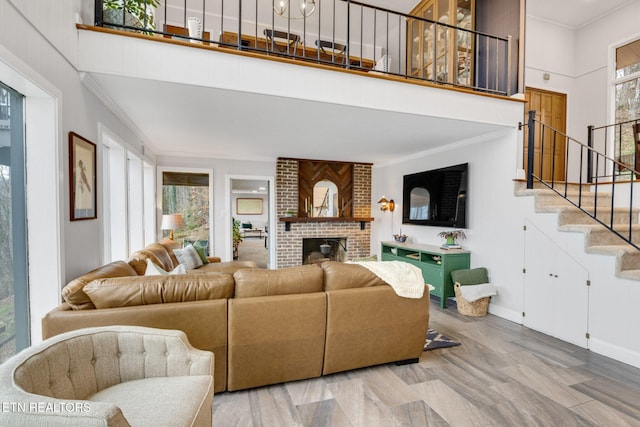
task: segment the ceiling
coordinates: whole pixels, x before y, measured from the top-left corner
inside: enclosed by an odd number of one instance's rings
[[[502,130],[504,126],[431,117],[266,95],[100,74],[93,74],[94,79],[104,88],[108,88],[109,95],[153,143],[154,149],[162,155],[272,161],[279,157],[382,163],[444,145]]]
[[[95,80],[140,130],[152,144],[154,151],[163,156],[178,156],[271,161],[278,157],[287,157],[366,162],[377,164],[389,162],[441,146],[503,129],[496,125],[476,123],[294,99],[260,94],[184,85],[103,74],[92,74]],[[528,14],[572,28],[578,28],[630,0],[527,0]],[[391,8],[408,13],[415,5],[417,0],[397,0]],[[369,4],[389,8],[389,0],[368,0]]]
[[[527,0],[527,15],[536,17],[568,27],[573,29],[577,29],[592,22],[623,5],[637,0]]]

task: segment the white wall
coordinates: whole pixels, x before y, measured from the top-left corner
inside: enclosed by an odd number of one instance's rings
[[[408,241],[423,244],[441,245],[442,241],[437,235],[444,228],[402,224],[402,199],[403,175],[463,163],[469,163],[467,203],[467,217],[466,240],[462,241],[464,248],[471,251],[471,267],[488,267],[492,282],[499,286],[499,295],[491,302],[491,311],[514,321],[519,321],[522,303],[522,217],[514,214],[516,202],[513,195],[514,161],[518,144],[519,134],[515,129],[502,136],[474,143],[464,143],[439,152],[431,152],[404,162],[382,167],[374,167],[372,177],[372,205],[383,195],[397,203],[393,214],[373,209],[374,222],[372,228],[372,252],[380,255],[380,241],[392,240],[392,235],[400,231],[409,236]]]
[[[68,167],[68,132],[73,131],[98,144],[98,122],[104,123],[124,140],[140,145],[135,135],[121,122],[90,92],[83,86],[76,68],[77,43],[76,16],[83,15],[83,8],[90,10],[91,1],[71,0],[59,2],[43,2],[35,0],[0,0],[0,62],[6,65],[5,72],[0,73],[0,81],[17,75],[23,77],[42,90],[43,95],[26,101],[37,108],[27,108],[26,115],[27,126],[41,132],[45,122],[52,122],[43,135],[36,139],[27,137],[27,150],[44,155],[34,167],[28,168],[27,191],[31,196],[26,208],[33,210],[37,194],[30,193],[30,189],[40,188],[42,200],[58,199],[38,209],[54,219],[52,225],[46,224],[51,233],[32,236],[43,221],[29,221],[31,265],[34,269],[38,261],[48,256],[59,264],[55,269],[46,271],[45,265],[39,268],[45,276],[36,270],[30,276],[32,343],[41,340],[40,318],[60,302],[60,289],[67,280],[98,266],[101,260],[101,205],[98,206],[98,220],[69,222]],[[101,185],[101,162],[98,158],[98,190]],[[54,106],[50,110],[36,107],[47,102]],[[41,240],[40,244],[32,244],[32,238]],[[47,255],[38,255],[46,247]],[[37,117],[43,113],[47,117]],[[39,175],[46,171],[46,176]]]

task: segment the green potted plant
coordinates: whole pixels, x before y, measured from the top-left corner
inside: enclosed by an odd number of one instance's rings
[[[241,224],[239,220],[232,218],[232,231],[233,253],[233,259],[238,259],[238,247],[239,243],[243,240],[242,236],[240,232],[240,226]]]
[[[458,239],[464,240],[466,238],[465,234],[463,230],[452,230],[450,231],[443,231],[437,234],[440,237],[446,239],[445,245],[450,246],[454,245],[458,245],[457,240]]]
[[[129,26],[152,30],[156,29],[154,14],[155,8],[159,7],[159,0],[103,0],[103,22],[107,24],[123,24]],[[125,19],[123,21],[123,10]]]

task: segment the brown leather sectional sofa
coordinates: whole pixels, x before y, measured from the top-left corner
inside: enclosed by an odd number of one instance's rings
[[[231,391],[307,378],[384,363],[417,359],[422,353],[429,320],[429,296],[426,290],[422,299],[408,299],[397,296],[392,288],[368,270],[358,265],[333,262],[272,270],[246,268],[252,265],[239,262],[206,264],[207,269],[174,276],[135,276],[126,267],[134,268],[121,261],[100,268],[69,283],[63,292],[66,301],[45,316],[42,321],[44,338],[83,327],[121,324],[183,330],[194,347],[215,353],[215,391]]]

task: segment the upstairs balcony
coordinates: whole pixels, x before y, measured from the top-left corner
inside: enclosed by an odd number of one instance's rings
[[[400,13],[345,0],[309,0],[305,3],[239,0],[146,0],[148,7],[129,8],[123,16],[121,0],[97,0],[94,25],[78,25],[78,69],[86,86],[132,129],[136,129],[143,147],[168,158],[204,158],[272,161],[278,157],[326,159],[384,164],[405,156],[459,142],[483,139],[497,133],[514,132],[524,113],[518,74],[518,43],[511,43],[510,55],[508,37],[496,37],[443,23],[444,15],[436,21],[410,13]],[[473,10],[473,0],[439,0],[439,4],[470,2]],[[430,35],[441,42],[432,45],[441,50],[428,51]],[[462,40],[471,43],[466,47],[457,46]],[[430,14],[428,6],[420,15]],[[493,16],[494,11],[485,11],[484,15]]]
[[[493,28],[485,14],[476,14],[475,0],[422,0],[409,14],[349,0],[95,0],[95,26],[187,42],[204,47],[258,54],[267,59],[284,58],[302,64],[316,64],[412,82],[419,82],[509,97],[518,91],[518,47],[511,35],[503,37],[475,30],[476,27]]]

